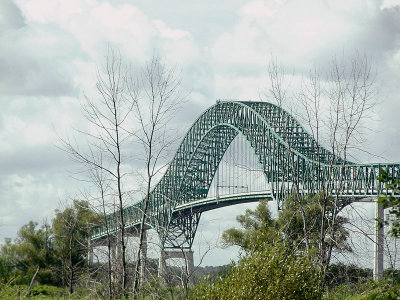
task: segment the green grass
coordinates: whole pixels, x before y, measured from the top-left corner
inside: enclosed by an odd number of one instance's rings
[[[68,294],[66,290],[58,287],[41,285],[31,287],[31,291],[30,298],[33,299],[57,299],[68,298]],[[0,299],[20,299],[24,298],[28,288],[28,286],[24,285],[20,285],[6,286],[4,285],[0,287]]]
[[[364,283],[350,284],[341,285],[330,291],[325,293],[323,297],[324,300],[394,300],[400,299],[400,283],[392,283],[388,281],[383,281],[377,283],[372,280]],[[42,285],[32,286],[30,299],[101,299],[100,297],[92,294],[87,289],[77,289],[73,295],[69,297],[68,290],[58,287]],[[165,287],[156,285],[154,282],[149,289],[154,291],[148,295],[142,295],[142,299],[184,299],[183,289],[175,288],[169,289]],[[13,286],[0,285],[0,299],[26,299],[25,296],[28,286],[24,285],[11,285]]]
[[[400,299],[400,283],[392,283],[387,281],[375,282],[371,280],[365,283],[354,284],[350,285],[342,285],[324,294],[324,299],[331,300],[395,300]]]

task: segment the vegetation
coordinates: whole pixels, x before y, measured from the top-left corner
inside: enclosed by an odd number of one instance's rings
[[[255,210],[249,210],[237,218],[242,229],[229,229],[223,234],[225,245],[237,245],[243,248],[244,255],[238,262],[222,268],[198,268],[196,276],[198,283],[189,290],[189,299],[381,299],[399,299],[400,281],[397,272],[387,272],[386,280],[377,283],[371,280],[371,270],[340,264],[330,265],[324,277],[314,256],[319,254],[313,251],[306,252],[297,238],[303,232],[295,226],[296,210],[292,205],[287,205],[276,220],[272,219],[266,203],[262,201]],[[18,299],[26,294],[29,283],[37,266],[41,267],[36,280],[38,285],[32,287],[30,295],[33,299],[53,299],[58,298],[81,299],[103,299],[107,294],[107,281],[98,280],[100,276],[107,276],[100,265],[88,267],[85,244],[91,222],[97,221],[97,216],[89,210],[86,202],[75,201],[71,206],[57,210],[51,226],[47,224],[40,226],[36,223],[30,222],[22,227],[14,241],[8,239],[1,250],[0,261],[0,299]],[[155,276],[151,277],[141,288],[137,295],[138,299],[187,299],[186,292],[178,280],[172,281],[167,285]],[[180,272],[179,268],[169,267],[168,271],[171,278]],[[157,262],[149,259],[148,265],[153,267],[151,274],[155,275]],[[283,218],[294,221],[292,226],[283,226]],[[73,270],[74,278],[70,278],[71,265]],[[97,285],[89,284],[97,281]],[[80,224],[77,228],[74,224]]]
[[[278,225],[277,221],[272,218],[266,201],[260,201],[260,202],[256,209],[254,210],[247,209],[244,215],[237,216],[236,218],[242,228],[241,229],[231,228],[223,232],[222,239],[224,246],[239,246],[242,250],[247,251],[254,250],[257,246],[260,240],[262,240],[262,246],[264,243],[273,242],[276,235]]]
[[[88,241],[90,231],[98,218],[90,208],[88,202],[82,201],[74,201],[72,206],[68,206],[62,211],[56,209],[56,215],[53,221],[52,230],[54,234],[53,242],[53,246],[56,251],[57,258],[61,264],[61,269],[59,269],[63,286],[67,283],[69,289],[69,293],[72,295],[74,284],[87,263]]]
[[[302,202],[292,196],[287,199],[283,208],[276,219],[272,218],[266,201],[261,201],[255,210],[246,210],[244,214],[236,217],[241,228],[230,228],[222,234],[223,243],[227,247],[232,245],[239,246],[243,251],[243,256],[238,262],[215,270],[199,268],[194,277],[197,284],[188,291],[182,287],[178,277],[181,271],[178,267],[168,267],[169,279],[167,284],[157,276],[157,261],[148,260],[149,278],[135,296],[140,299],[323,299],[399,299],[400,281],[396,271],[387,272],[385,281],[376,283],[371,280],[372,271],[351,265],[332,264],[325,268],[320,264],[318,247],[320,239],[320,220],[322,202],[326,203],[321,194],[306,197]],[[41,225],[31,221],[20,228],[16,240],[6,239],[0,253],[0,298],[16,299],[26,294],[30,283],[37,269],[36,283],[28,293],[34,298],[54,298],[71,297],[75,299],[89,298],[101,299],[109,295],[106,277],[106,262],[89,267],[87,242],[90,230],[101,218],[92,211],[87,201],[75,201],[71,204],[56,210],[52,222]],[[334,227],[335,251],[352,251],[347,241],[348,233],[344,228],[348,219],[338,216]],[[309,248],[304,244],[303,215],[308,220],[306,233],[309,240]],[[134,270],[134,264],[128,264],[128,270]],[[393,184],[388,177],[384,177],[388,184]],[[326,205],[325,209],[328,213],[332,206]],[[397,223],[393,223],[393,234],[396,234],[395,227]],[[130,297],[131,293],[126,295],[113,298]],[[329,223],[329,219],[325,219],[325,227]],[[381,177],[386,176],[382,171]]]
[[[319,272],[310,259],[306,256],[298,254],[285,243],[278,242],[274,244],[265,243],[262,250],[253,252],[239,261],[237,265],[232,266],[231,270],[225,278],[220,278],[213,282],[209,282],[205,281],[197,286],[192,293],[193,299],[318,299],[321,295],[321,288]]]
[[[325,214],[322,213],[322,203],[326,201],[322,193],[301,199],[295,198],[293,194],[286,200],[282,211],[280,211],[276,221],[272,218],[266,201],[261,201],[255,210],[247,209],[244,215],[237,216],[237,220],[242,228],[241,229],[233,228],[226,230],[222,235],[222,239],[225,246],[239,246],[245,251],[261,249],[264,247],[264,243],[273,243],[282,239],[285,241],[286,245],[304,253],[314,253],[313,259],[317,262],[323,261],[321,257],[327,254],[319,252],[320,240],[326,237],[321,236],[321,228],[323,227],[323,232],[327,232],[331,230],[330,238],[333,239],[333,249],[338,252],[351,252],[351,248],[347,242],[349,234],[344,225],[349,221],[345,217],[337,216],[335,224],[332,226],[329,221],[329,212],[334,209],[328,200],[325,209]],[[303,231],[303,216],[305,216],[307,230]],[[307,234],[308,244],[308,249],[305,243],[306,237]],[[319,217],[324,214],[324,219]]]
[[[37,222],[31,221],[21,227],[15,240],[7,239],[1,249],[0,256],[0,282],[10,288],[10,284],[23,285],[28,285],[34,278],[40,285],[49,285],[57,287],[61,287],[68,286],[70,295],[73,291],[74,284],[87,266],[87,241],[91,227],[93,226],[96,216],[93,211],[89,209],[88,203],[84,201],[74,201],[72,206],[68,206],[63,210],[56,210],[56,214],[51,226],[46,223],[39,227]],[[34,289],[30,292],[34,293]],[[35,277],[36,270],[38,271]]]
[[[22,284],[29,284],[37,268],[39,267],[39,271],[37,275],[37,281],[43,284],[60,285],[60,279],[54,267],[59,261],[52,243],[52,237],[51,228],[47,223],[38,228],[38,223],[31,221],[27,224],[23,225],[18,232],[17,237],[14,241],[7,239],[1,250],[1,258],[4,263],[4,269],[1,271],[3,276],[2,281],[7,282],[12,279],[15,283]]]

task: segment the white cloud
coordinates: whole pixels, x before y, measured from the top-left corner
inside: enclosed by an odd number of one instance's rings
[[[188,52],[196,53],[196,46],[191,36],[187,31],[177,28],[171,28],[159,20],[153,20],[133,5],[129,3],[117,4],[97,0],[71,1],[53,0],[45,9],[41,9],[42,5],[38,5],[36,0],[19,1],[24,14],[31,23],[39,22],[43,24],[55,23],[63,30],[74,36],[91,59],[98,61],[103,59],[106,44],[114,45],[120,49],[125,56],[136,61],[142,62],[146,60],[153,54],[155,43],[161,39],[161,45],[166,42],[164,54],[168,55],[173,51],[171,58],[189,57]],[[41,0],[45,4],[49,1]]]
[[[372,48],[385,47],[385,45],[372,45],[369,39],[373,38],[370,34],[379,26],[380,18],[382,13],[378,4],[372,1],[337,1],[323,2],[315,0],[301,1],[289,1],[281,2],[256,0],[244,5],[239,11],[240,19],[235,26],[220,36],[213,48],[213,56],[216,61],[232,64],[263,64],[268,56],[272,54],[286,63],[303,69],[315,62],[320,63],[325,61],[334,54],[340,53],[344,50],[350,52],[355,49],[370,52]]]
[[[242,17],[259,18],[265,18],[272,17],[277,11],[277,6],[280,5],[276,2],[268,3],[269,5],[264,1],[262,0],[255,0],[257,1],[252,1],[240,9],[239,13]]]
[[[381,5],[380,7],[381,9],[388,8],[396,6],[400,6],[400,0],[384,0]]]
[[[256,101],[260,100],[261,94],[265,92],[266,84],[267,84],[266,77],[237,76],[239,74],[231,75],[225,75],[226,76],[219,75],[215,75],[215,87],[217,95],[223,95],[219,98],[225,99],[242,100],[249,100]]]
[[[0,214],[0,222],[2,223],[0,229],[0,238],[10,237],[11,232],[14,235],[18,228],[30,220],[40,221],[49,216],[60,199],[64,196],[62,190],[58,189],[48,180],[44,181],[42,176],[35,177],[31,175],[23,175],[12,174],[5,176],[1,176],[1,180],[2,198],[1,202],[2,208]]]

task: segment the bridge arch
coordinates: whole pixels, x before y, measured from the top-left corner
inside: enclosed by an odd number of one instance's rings
[[[184,216],[174,213],[175,206],[179,205],[206,197],[218,166],[226,150],[234,139],[239,133],[244,136],[254,150],[263,169],[265,177],[271,189],[273,198],[281,202],[293,189],[293,181],[298,180],[304,187],[304,182],[311,182],[309,178],[301,177],[301,174],[315,176],[317,162],[326,164],[327,157],[336,162],[341,160],[321,147],[319,152],[324,156],[316,157],[313,150],[310,159],[304,154],[305,144],[314,150],[318,145],[305,131],[298,122],[287,113],[278,107],[268,103],[236,102],[218,102],[202,114],[191,127],[184,138],[169,168],[160,183],[155,187],[154,191],[159,191],[159,195],[165,195],[165,198],[173,199],[173,205],[168,206],[169,212],[165,207],[162,213],[164,222],[161,227],[167,227],[174,228],[172,238],[165,237],[172,244],[181,237],[186,241],[195,235],[186,231],[196,232],[199,217],[193,218],[194,214]],[[293,135],[299,134],[303,134],[303,144],[293,142]],[[310,168],[308,173],[298,171],[306,165],[314,165],[314,168]],[[185,225],[179,226],[183,219]],[[312,190],[318,190],[314,186]],[[283,127],[282,122],[286,122]],[[308,185],[307,190],[311,190]]]
[[[146,223],[157,230],[163,243],[171,247],[186,246],[191,247],[201,214],[197,211],[184,214],[176,209],[180,205],[206,197],[216,170],[226,150],[237,135],[242,134],[251,145],[262,167],[267,181],[271,189],[271,197],[280,202],[297,186],[299,192],[305,194],[319,191],[323,188],[344,197],[350,198],[377,195],[382,191],[382,185],[376,181],[380,167],[389,168],[393,174],[400,177],[399,164],[386,164],[358,165],[344,161],[319,145],[289,113],[275,105],[263,102],[217,102],[197,118],[184,137],[165,174],[151,192]],[[124,209],[125,222],[132,227],[138,226],[143,207],[143,201]],[[114,232],[118,231],[118,216],[110,216],[114,223]],[[102,237],[102,229],[98,228],[92,238]]]

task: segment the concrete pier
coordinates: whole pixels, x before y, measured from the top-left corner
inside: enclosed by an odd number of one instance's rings
[[[193,256],[193,252],[190,248],[179,249],[167,248],[161,250],[159,261],[158,274],[159,277],[164,278],[167,274],[167,267],[166,260],[172,258],[177,258],[184,259],[185,263],[184,275],[188,277],[189,281],[189,284],[193,284],[194,262]]]
[[[373,280],[377,281],[383,278],[384,264],[384,226],[379,224],[380,221],[384,222],[384,211],[382,203],[378,203],[376,200],[375,215],[376,222],[375,227],[375,246],[374,257]]]

